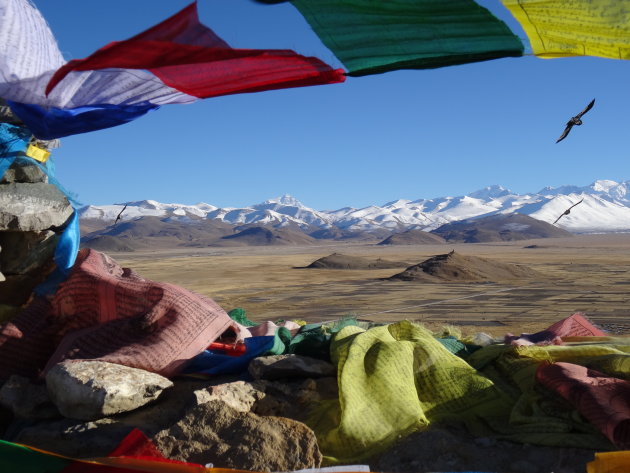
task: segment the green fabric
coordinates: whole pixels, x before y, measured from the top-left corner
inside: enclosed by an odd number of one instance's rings
[[[292,0],[292,4],[299,10],[322,41],[348,69],[348,75],[357,76],[379,73],[401,69],[427,69],[512,56],[521,56],[524,48],[522,43],[503,22],[472,0]]]
[[[273,346],[267,351],[262,356],[277,355],[286,353],[288,347],[291,342],[292,336],[290,331],[285,327],[279,327],[274,336]]]
[[[73,461],[35,451],[23,446],[0,440],[0,471],[4,472],[29,473],[56,473],[60,472]]]
[[[466,344],[459,340],[455,336],[437,337],[437,341],[441,343],[447,350],[453,354],[465,359],[472,353],[482,347],[472,344]]]
[[[418,325],[406,321],[365,330],[356,326],[347,326],[335,335],[331,344],[331,357],[338,370],[339,399],[324,402],[311,413],[308,424],[315,432],[322,452],[330,463],[359,461],[386,449],[402,436],[427,426],[430,422],[446,420],[477,422],[482,418],[507,418],[511,404],[508,398],[495,388],[490,380],[480,375],[463,360],[449,352],[429,331]]]
[[[540,387],[535,381],[535,373],[540,363],[568,362],[588,367],[619,378],[630,379],[630,337],[624,342],[617,339],[618,345],[590,344],[535,346],[515,346],[497,345],[484,347],[467,358],[469,363],[495,382],[495,385],[511,396],[514,401],[510,414],[509,423],[489,423],[492,431],[504,438],[516,441],[544,445],[612,450],[614,446],[594,427],[579,415],[571,405]]]
[[[334,322],[316,323],[304,325],[293,338],[290,343],[288,350],[289,353],[321,359],[326,361],[330,361],[330,346],[332,334],[338,333],[341,329],[349,325],[358,326],[359,322],[355,319],[350,317],[346,317]]]
[[[244,326],[248,327],[260,325],[257,323],[253,322],[248,319],[246,313],[245,309],[241,308],[236,308],[228,312],[231,319]]]

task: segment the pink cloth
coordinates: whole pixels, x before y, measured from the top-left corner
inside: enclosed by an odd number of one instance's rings
[[[230,327],[238,334],[239,329],[225,311],[209,298],[171,284],[146,280],[128,268],[122,268],[110,257],[91,249],[82,249],[70,276],[60,287],[50,302],[39,300],[12,320],[0,326],[0,379],[15,374],[33,376],[44,373],[55,364],[66,359],[85,359],[106,361],[158,373],[167,377],[176,374],[188,360],[200,353]]]
[[[536,380],[548,389],[555,392],[568,401],[586,419],[597,428],[616,446],[621,449],[630,449],[630,384],[627,380],[618,379],[588,368],[570,363],[559,362],[552,364],[543,364],[537,369]]]
[[[540,344],[563,344],[561,337],[590,336],[605,336],[606,334],[592,324],[580,313],[576,313],[564,319],[563,319],[544,330],[533,334],[521,334],[519,337],[512,334],[505,335],[505,343],[518,346]]]

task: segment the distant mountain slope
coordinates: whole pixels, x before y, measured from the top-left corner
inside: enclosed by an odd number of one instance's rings
[[[420,230],[411,229],[400,233],[396,233],[379,242],[378,245],[405,245],[428,244],[440,244],[445,242],[445,239],[440,235]]]
[[[194,205],[164,204],[149,200],[112,205],[83,207],[79,212],[81,220],[92,229],[98,230],[98,221],[110,224],[122,210],[122,222],[149,216],[178,222],[182,224],[204,221],[222,222],[228,225],[248,225],[297,230],[320,239],[346,239],[368,234],[385,239],[390,233],[400,233],[409,230],[434,230],[446,224],[476,217],[517,213],[551,224],[571,206],[582,200],[569,214],[562,217],[555,226],[573,233],[630,232],[630,181],[599,180],[588,186],[546,187],[535,193],[517,194],[501,186],[490,186],[463,196],[413,200],[400,199],[380,206],[373,205],[360,209],[349,207],[328,211],[320,211],[309,208],[291,196],[286,195],[244,208],[221,208],[204,203]]]
[[[279,245],[307,245],[315,243],[316,240],[302,233],[286,229],[279,229],[256,226],[241,231],[232,235],[224,236],[213,243],[213,246],[256,246]]]
[[[525,240],[529,239],[573,236],[573,234],[548,223],[538,220],[529,216],[516,213],[509,214],[496,214],[485,217],[477,217],[443,225],[432,232],[450,242],[458,242],[471,243]]]

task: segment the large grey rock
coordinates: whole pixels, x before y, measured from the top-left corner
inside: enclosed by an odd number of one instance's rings
[[[165,377],[139,369],[98,361],[65,361],[54,366],[46,375],[46,384],[52,401],[65,417],[83,420],[93,420],[133,410],[157,398],[164,389],[171,387],[173,383]]]
[[[266,417],[253,414],[240,412],[220,401],[211,401],[190,409],[185,417],[174,425],[160,432],[152,438],[154,443],[167,457],[200,464],[212,463],[214,467],[261,471],[289,471],[320,466],[322,458],[315,435],[306,425],[290,419],[279,417]]]
[[[37,271],[51,263],[59,237],[54,231],[30,232],[0,231],[0,247],[8,249],[0,253],[0,269],[5,275],[26,274]]]
[[[33,163],[26,164],[16,161],[6,170],[4,175],[0,181],[0,184],[13,183],[35,183],[39,182],[46,183],[48,182],[48,176],[39,166]]]
[[[251,361],[249,365],[248,370],[254,379],[275,379],[295,377],[301,377],[305,378],[334,376],[336,372],[335,366],[326,361],[310,357],[292,354],[278,355],[259,357]]]
[[[25,419],[38,419],[59,418],[60,414],[56,407],[51,403],[45,384],[41,383],[36,383],[25,377],[14,375],[5,382],[0,390],[0,405],[11,410],[15,416]]]
[[[73,213],[73,208],[63,193],[55,185],[43,183],[11,183],[0,185],[0,230],[27,231],[33,231],[38,232],[49,229],[62,227]]]

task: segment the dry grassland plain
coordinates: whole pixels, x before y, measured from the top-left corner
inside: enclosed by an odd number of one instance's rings
[[[158,250],[129,253],[110,253],[123,266],[132,268],[144,278],[173,283],[211,297],[227,311],[237,307],[243,307],[253,321],[297,319],[313,322],[334,320],[347,316],[378,322],[392,322],[406,319],[419,322],[435,331],[446,325],[457,326],[464,335],[482,331],[499,337],[507,333],[529,333],[541,330],[553,323],[576,312],[581,312],[601,327],[619,334],[630,334],[630,234],[607,234],[499,243],[390,246],[339,243],[302,247],[287,246]],[[380,258],[417,264],[432,256],[454,250],[462,254],[483,257],[502,262],[526,265],[541,274],[536,279],[485,283],[429,283],[383,280],[405,269],[358,270],[296,269],[335,252],[373,259]]]

